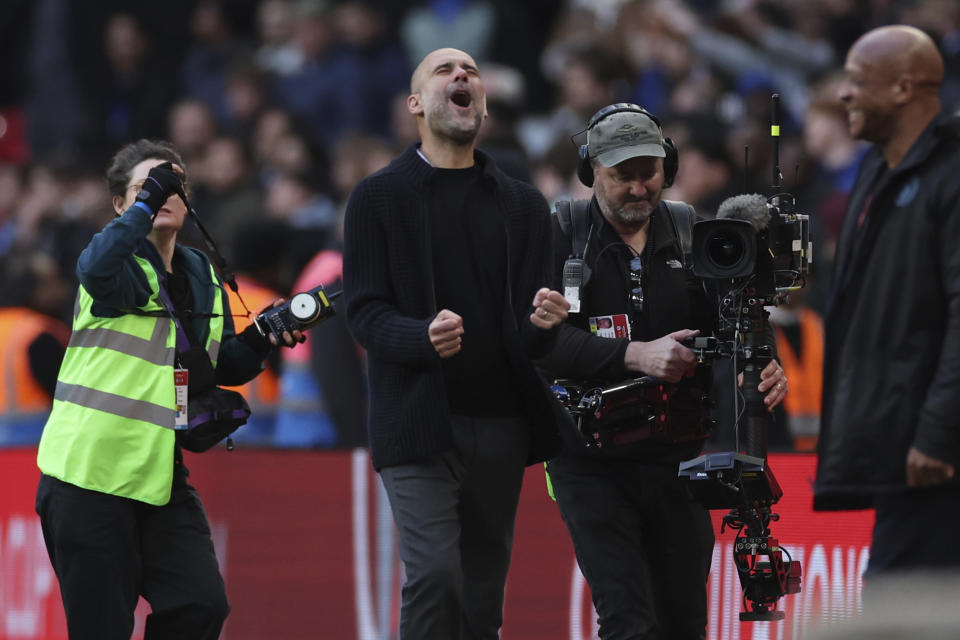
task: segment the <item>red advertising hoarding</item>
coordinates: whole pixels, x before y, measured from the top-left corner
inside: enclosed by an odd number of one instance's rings
[[[396,637],[401,569],[396,558],[394,533],[388,507],[365,452],[246,450],[226,451],[219,449],[200,455],[186,454],[192,482],[199,490],[210,519],[232,609],[222,637],[227,640],[303,639],[384,640]],[[814,621],[848,619],[860,610],[861,575],[866,565],[872,517],[870,512],[812,513],[813,455],[772,455],[769,462],[785,494],[773,510],[782,516],[773,526],[773,534],[804,567],[803,591],[780,600],[787,619],[771,623],[740,623],[741,593],[732,553],[734,533],[719,533],[720,512],[714,512],[717,537],[710,580],[708,638],[720,640],[801,638]],[[545,490],[542,467],[528,469],[517,520],[514,553],[508,581],[502,638],[506,640],[588,640],[596,637],[596,623],[585,584],[578,571],[566,529]],[[66,640],[66,633],[56,580],[49,565],[33,503],[38,474],[33,450],[2,450],[0,458],[0,638],[14,640]],[[135,637],[142,637],[142,620],[149,607],[140,603]]]

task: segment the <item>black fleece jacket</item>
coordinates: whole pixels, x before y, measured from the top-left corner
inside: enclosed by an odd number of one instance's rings
[[[822,417],[814,503],[816,509],[861,508],[870,506],[874,495],[906,491],[906,460],[910,446],[927,455],[960,467],[960,251],[957,246],[960,230],[960,115],[941,114],[925,129],[896,168],[885,171],[886,160],[877,146],[864,158],[848,207],[837,249],[831,298],[825,318],[826,333]],[[865,207],[867,217],[858,229],[857,219]],[[954,478],[953,489],[960,488],[960,478]]]
[[[357,342],[367,350],[369,382],[368,436],[374,469],[422,459],[453,447],[440,359],[429,341],[428,326],[437,313],[426,193],[436,170],[419,157],[414,144],[384,169],[363,180],[350,195],[345,217],[344,287],[347,321]],[[551,235],[549,210],[541,195],[531,186],[504,175],[484,153],[477,151],[474,156],[483,173],[483,185],[490,189],[506,223],[507,253],[507,277],[502,327],[504,344],[518,383],[522,406],[531,430],[530,464],[551,458],[559,449],[558,422],[563,419],[563,411],[541,380],[531,360],[549,351],[557,330],[542,331],[529,322],[535,291],[550,284]]]

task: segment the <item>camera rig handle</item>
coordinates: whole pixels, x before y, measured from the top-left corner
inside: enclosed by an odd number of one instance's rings
[[[656,378],[644,376],[611,383],[557,379],[551,384],[551,392],[572,417],[585,446],[589,449],[599,449],[645,440],[667,443],[687,442],[706,439],[712,427],[709,395],[698,387],[665,383]]]

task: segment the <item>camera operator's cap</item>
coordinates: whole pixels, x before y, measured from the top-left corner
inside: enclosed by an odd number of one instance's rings
[[[625,111],[614,112],[600,120],[587,132],[587,143],[589,155],[597,158],[604,167],[612,167],[628,159],[641,156],[658,157],[665,157],[664,140],[659,126],[648,116],[638,111]]]

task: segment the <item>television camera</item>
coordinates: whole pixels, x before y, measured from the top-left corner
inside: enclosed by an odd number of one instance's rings
[[[736,451],[706,454],[680,464],[679,476],[686,479],[695,498],[710,509],[731,509],[723,518],[722,530],[728,526],[738,531],[733,553],[743,592],[744,611],[740,612],[740,620],[779,620],[786,615],[776,607],[781,596],[800,592],[802,571],[799,561],[793,559],[771,534],[770,523],[780,518],[770,510],[783,493],[766,461],[770,417],[758,388],[762,371],[773,357],[773,347],[767,342],[768,327],[766,307],[784,303],[789,293],[804,286],[812,256],[809,217],[796,211],[794,196],[781,191],[781,176],[777,161],[779,126],[777,118],[778,94],[773,94],[773,197],[754,194],[733,196],[722,203],[715,219],[695,223],[693,231],[692,252],[693,274],[715,284],[718,301],[718,321],[715,335],[694,338],[687,343],[701,362],[710,358],[730,358],[735,371],[743,369],[742,391],[734,387]]]

